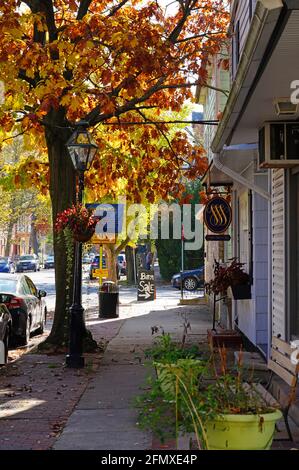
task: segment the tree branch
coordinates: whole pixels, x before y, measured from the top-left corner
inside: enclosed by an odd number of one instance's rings
[[[178,39],[176,42],[176,44],[178,44],[190,41],[204,37],[206,37],[208,38],[213,35],[224,34],[225,34],[225,31],[218,31],[216,32],[209,32],[203,33],[189,37],[182,39]]]
[[[123,250],[130,240],[130,236],[127,236],[120,244],[120,245],[115,248],[115,254],[117,255]]]
[[[123,6],[130,0],[122,0],[119,4],[112,8],[111,7],[110,13],[106,16],[110,17],[114,15],[118,10],[122,8],[122,6]]]
[[[83,17],[87,14],[89,7],[92,2],[92,0],[81,0],[78,11],[76,19],[79,20],[83,19]]]

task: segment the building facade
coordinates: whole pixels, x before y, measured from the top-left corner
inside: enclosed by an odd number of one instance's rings
[[[299,337],[299,216],[299,189],[298,184],[299,164],[299,128],[297,131],[298,108],[291,103],[291,83],[299,77],[298,45],[299,41],[299,2],[291,0],[236,0],[231,2],[230,49],[230,92],[216,132],[209,146],[211,162],[206,178],[211,186],[220,182],[231,184],[233,216],[232,237],[232,254],[241,261],[252,278],[251,299],[232,301],[235,326],[246,335],[253,344],[266,354],[273,335],[279,335],[287,341]],[[278,146],[284,137],[285,149],[290,148],[294,160],[286,162],[281,150],[278,160],[260,163],[265,151],[269,153],[271,149]],[[293,121],[290,131],[281,138],[282,132],[269,134],[269,138],[265,140],[266,122],[283,123]]]

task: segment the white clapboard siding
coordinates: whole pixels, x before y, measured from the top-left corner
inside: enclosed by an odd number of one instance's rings
[[[235,12],[233,20],[232,19],[233,25],[233,38],[234,36],[232,47],[232,59],[233,63],[232,70],[232,78],[234,78],[236,74],[238,66],[238,62],[235,56],[236,48],[236,42],[237,38],[234,37],[237,33],[237,29],[239,29],[239,60],[240,60],[247,38],[251,22],[250,11],[252,15],[256,5],[256,0],[236,0],[234,3]]]
[[[286,289],[285,282],[285,197],[285,174],[283,169],[273,169],[272,172],[272,335],[281,335],[281,339],[285,339],[286,325],[285,319],[286,315],[285,309],[286,305],[285,294]]]

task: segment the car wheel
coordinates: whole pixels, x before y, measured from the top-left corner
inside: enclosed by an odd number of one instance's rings
[[[197,280],[193,277],[188,277],[184,279],[183,284],[184,289],[189,290],[187,291],[192,291],[196,290],[197,286]]]
[[[26,323],[26,328],[25,335],[20,338],[19,344],[23,346],[25,346],[29,343],[30,337],[30,332],[31,322],[30,317],[28,317]]]

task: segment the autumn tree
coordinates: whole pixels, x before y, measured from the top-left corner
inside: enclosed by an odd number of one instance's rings
[[[23,0],[0,0],[0,78],[5,84],[5,92],[0,118],[2,140],[22,133],[25,141],[34,138],[34,146],[46,151],[48,156],[53,219],[59,213],[75,201],[76,175],[66,151],[65,145],[73,130],[75,121],[84,120],[88,122],[99,147],[99,153],[87,178],[87,184],[98,188],[98,196],[109,193],[113,196],[117,180],[124,175],[129,175],[127,189],[132,200],[140,201],[140,187],[151,202],[157,193],[162,198],[167,197],[170,189],[178,194],[184,189],[177,183],[182,160],[190,161],[190,179],[204,171],[202,148],[190,148],[185,135],[180,132],[167,145],[157,149],[149,143],[150,138],[160,133],[167,139],[168,125],[159,121],[160,110],[179,111],[186,99],[192,99],[191,87],[195,84],[205,85],[207,77],[205,64],[209,57],[218,52],[225,37],[228,15],[225,0],[177,0],[172,13],[166,14],[161,5],[166,2],[137,0]],[[54,322],[49,341],[58,344],[63,341],[66,304],[66,264],[64,249],[54,235],[56,294],[56,306]],[[139,141],[129,139],[133,126],[141,131]],[[158,174],[155,184],[145,176],[156,170]],[[156,111],[155,124],[150,124],[149,112]],[[133,169],[135,160],[143,160],[138,172]],[[112,135],[117,137],[111,145]],[[125,148],[126,159],[122,157]]]
[[[9,256],[11,250],[11,246],[14,227],[21,217],[25,216],[30,220],[31,230],[31,236],[30,245],[34,253],[38,254],[39,248],[38,236],[40,231],[39,227],[41,222],[44,222],[51,217],[49,199],[46,189],[46,182],[43,183],[41,177],[38,172],[39,166],[38,162],[39,156],[35,151],[28,152],[24,148],[22,139],[19,137],[9,141],[9,144],[5,146],[1,153],[0,160],[0,195],[2,203],[0,209],[0,228],[6,237],[5,256]],[[48,223],[47,229],[49,232],[50,228]]]

